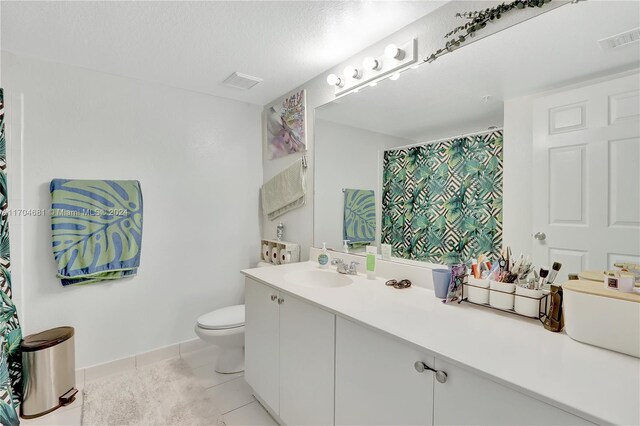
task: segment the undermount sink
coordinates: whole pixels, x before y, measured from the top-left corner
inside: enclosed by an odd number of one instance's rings
[[[294,284],[308,287],[321,288],[335,288],[348,286],[353,283],[353,279],[344,274],[340,274],[333,270],[305,270],[303,271],[299,271],[291,272],[285,275],[284,279]]]

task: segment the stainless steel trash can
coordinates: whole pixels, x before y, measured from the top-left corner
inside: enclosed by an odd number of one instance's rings
[[[23,366],[23,400],[21,406],[21,416],[27,419],[41,416],[74,401],[77,390],[75,386],[75,364],[74,327],[59,327],[25,337],[21,345]]]

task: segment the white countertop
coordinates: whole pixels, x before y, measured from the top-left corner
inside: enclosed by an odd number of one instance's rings
[[[365,276],[352,276],[354,283],[345,287],[331,288],[307,287],[289,282],[285,277],[287,273],[306,269],[317,270],[317,263],[312,261],[271,267],[242,270],[246,276],[317,305],[338,315],[391,335],[429,352],[442,359],[474,370],[481,375],[596,423],[640,425],[640,360],[632,357],[577,342],[562,333],[549,332],[536,320],[530,320],[463,303],[444,304],[428,289],[413,286],[407,289],[399,290],[384,285],[385,279],[367,280]]]

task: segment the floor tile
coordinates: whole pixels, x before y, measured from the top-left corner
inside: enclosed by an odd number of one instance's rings
[[[58,410],[39,418],[27,420],[25,419],[21,419],[21,425],[38,426],[81,426],[81,418],[82,410],[80,406],[72,409],[62,411]]]
[[[243,377],[241,377],[210,388],[206,391],[210,396],[222,414],[227,413],[242,406],[255,401],[255,399],[252,394],[252,390]]]
[[[223,416],[225,422],[227,426],[277,426],[277,424],[274,420],[260,404],[257,402],[250,403],[228,413]]]
[[[210,364],[203,365],[192,369],[192,373],[197,379],[200,385],[205,388],[209,388],[235,379],[241,377],[243,377],[243,373],[225,374],[217,373],[215,370],[215,363],[213,362]]]

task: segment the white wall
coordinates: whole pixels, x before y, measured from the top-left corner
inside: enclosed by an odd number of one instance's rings
[[[381,179],[382,157],[384,149],[415,143],[411,140],[387,135],[323,120],[315,119],[315,146],[314,155],[316,160],[315,177],[315,197],[323,202],[314,204],[314,236],[315,246],[327,241],[327,247],[340,251],[343,244],[342,236],[343,214],[343,188],[364,189],[374,190],[376,195],[376,210],[377,228],[376,237],[380,239],[381,195]]]
[[[78,369],[194,338],[193,327],[198,316],[215,308],[242,302],[244,286],[239,270],[259,260],[258,190],[262,180],[260,140],[261,107],[64,65],[49,63],[3,53],[2,77],[7,96],[10,208],[47,209],[50,205],[49,183],[52,178],[140,179],[145,203],[141,267],[137,277],[112,283],[63,288],[55,276],[56,268],[51,249],[50,221],[48,217],[11,218],[12,263],[20,316],[26,334],[65,324],[76,327],[76,362]]]
[[[452,1],[420,19],[358,53],[283,96],[284,97],[300,89],[307,89],[307,130],[308,166],[307,173],[307,202],[305,206],[280,217],[274,221],[270,221],[264,215],[262,221],[264,238],[274,238],[278,221],[282,221],[286,227],[286,240],[300,243],[302,247],[301,258],[306,259],[308,255],[308,247],[313,245],[314,228],[313,224],[314,196],[314,159],[313,155],[314,143],[314,109],[335,99],[334,88],[327,85],[325,78],[330,72],[340,74],[345,65],[359,63],[367,56],[379,56],[387,43],[402,43],[412,38],[418,38],[418,59],[425,59],[428,55],[444,45],[444,34],[461,24],[460,18],[455,16],[457,12],[480,10],[498,5],[502,1]],[[485,37],[569,3],[569,1],[553,1],[542,8],[527,8],[504,16],[481,31],[470,41],[464,44],[464,48]],[[270,160],[264,155],[263,160],[263,181],[267,181],[300,156],[299,154],[285,157],[275,160]],[[265,107],[265,111],[273,105],[281,101],[281,97]]]

